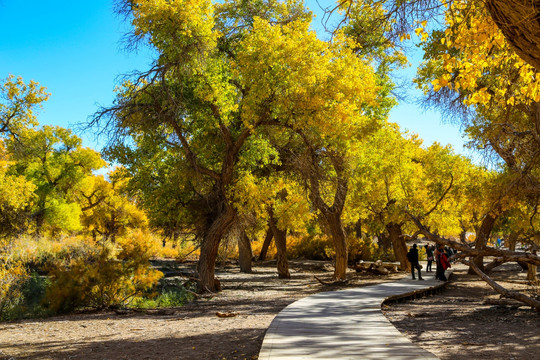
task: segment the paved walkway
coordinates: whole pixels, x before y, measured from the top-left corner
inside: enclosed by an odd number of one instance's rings
[[[338,359],[353,359],[357,360],[372,359],[438,359],[433,354],[415,345],[395,328],[382,313],[381,305],[384,300],[398,295],[422,292],[426,289],[439,287],[444,284],[433,279],[433,273],[425,274],[426,281],[411,280],[410,275],[400,281],[352,289],[320,293],[304,298],[291,304],[281,311],[272,322],[266,333],[259,356],[259,360]]]

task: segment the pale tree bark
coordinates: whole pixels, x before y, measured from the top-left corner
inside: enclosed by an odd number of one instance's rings
[[[396,260],[400,262],[399,269],[403,271],[410,270],[411,266],[407,258],[407,249],[404,236],[403,235],[402,228],[400,224],[392,223],[386,224],[386,226],[392,245],[396,259]]]
[[[244,230],[238,237],[239,261],[240,271],[244,273],[252,273],[252,263],[253,253],[251,244],[251,240],[248,237]]]

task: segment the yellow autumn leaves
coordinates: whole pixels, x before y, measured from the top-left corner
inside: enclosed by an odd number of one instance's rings
[[[213,18],[214,6],[210,0],[135,0],[132,5],[134,17],[132,21],[135,28],[135,35],[139,37],[150,35],[150,42],[165,54],[171,54],[187,56],[195,56],[197,52],[212,49],[216,43],[216,35]]]
[[[517,56],[495,24],[490,18],[482,4],[471,1],[460,0],[453,3],[446,14],[446,28],[440,41],[448,50],[437,59],[442,64],[443,73],[431,83],[434,91],[438,91],[443,87],[468,92],[463,103],[469,106],[486,106],[490,104],[500,106],[514,106],[520,104],[527,105],[531,103],[540,101],[539,77],[537,71]]]
[[[243,110],[243,122],[250,123],[259,121],[260,107],[266,100],[273,105],[272,114],[276,120],[288,122],[295,128],[313,126],[322,127],[320,132],[326,134],[343,135],[350,130],[349,125],[361,120],[362,110],[359,105],[374,102],[377,88],[373,74],[373,70],[354,54],[343,36],[337,36],[334,42],[329,43],[319,40],[314,32],[309,30],[309,23],[302,21],[296,21],[283,26],[275,26],[262,19],[255,19],[253,30],[242,43],[233,71],[241,80],[243,87],[251,89],[249,93],[244,99]]]

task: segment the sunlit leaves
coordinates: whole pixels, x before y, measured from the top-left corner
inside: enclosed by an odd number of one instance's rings
[[[9,75],[5,81],[0,84],[0,133],[16,133],[25,127],[37,125],[35,111],[40,107],[42,102],[46,101],[50,95],[46,93],[46,89],[42,87],[36,82],[32,81],[25,83],[22,78]]]
[[[443,51],[439,54],[437,60],[443,70],[432,82],[433,90],[438,91],[442,86],[465,92],[464,104],[478,107],[509,106],[526,105],[540,101],[540,80],[535,69],[523,61],[513,50],[493,21],[481,3],[460,0],[453,3],[446,14],[446,27],[441,37],[438,33],[431,41],[439,41]],[[426,90],[427,85],[423,85]]]
[[[261,120],[261,115],[268,116],[261,111],[269,104],[272,118],[296,129],[313,127],[326,136],[344,136],[362,117],[362,105],[373,103],[377,89],[371,68],[355,56],[347,47],[346,38],[338,37],[330,44],[319,40],[314,32],[309,31],[309,22],[293,22],[282,27],[274,26],[261,19],[256,19],[253,30],[242,43],[242,50],[238,57],[236,70],[241,79],[243,86],[251,90],[244,100],[243,111],[243,120],[249,124]]]

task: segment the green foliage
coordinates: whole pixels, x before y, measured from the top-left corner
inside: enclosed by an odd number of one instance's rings
[[[5,315],[3,320],[10,320],[43,317],[49,316],[53,314],[45,305],[45,296],[47,287],[50,285],[50,281],[46,276],[41,276],[34,272],[31,276],[24,279],[19,286],[20,290],[19,296],[12,304],[8,311]]]
[[[35,186],[34,193],[35,198],[30,209],[30,216],[34,221],[37,234],[47,229],[54,233],[80,230],[81,226],[80,221],[81,207],[75,196],[83,184],[83,180],[94,171],[106,165],[99,155],[95,150],[82,148],[80,138],[72,134],[70,130],[59,127],[44,126],[40,129],[23,129],[16,138],[11,138],[7,143],[12,162],[8,168],[8,175],[23,177]]]
[[[24,298],[24,305],[32,309],[33,308],[39,308],[42,304],[45,297],[47,287],[50,285],[50,280],[46,277],[41,276],[34,272],[25,282],[22,287],[22,294]]]
[[[136,297],[130,305],[130,307],[136,308],[141,308],[148,309],[177,307],[182,306],[195,298],[194,292],[196,289],[196,283],[192,282],[183,283],[177,279],[167,281],[167,279],[161,279],[159,284],[157,287],[158,294],[147,294],[146,296]]]

